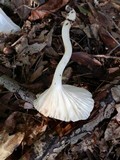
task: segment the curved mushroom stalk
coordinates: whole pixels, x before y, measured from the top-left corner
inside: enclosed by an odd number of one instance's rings
[[[87,90],[86,89],[73,86],[69,85],[62,85],[62,75],[65,68],[71,57],[72,51],[72,46],[70,41],[69,32],[71,25],[71,21],[74,21],[76,17],[76,13],[74,9],[71,9],[66,18],[66,19],[63,24],[62,31],[62,37],[65,49],[65,51],[64,55],[56,68],[52,83],[49,89],[48,89],[44,92],[41,94],[37,95],[37,99],[34,102],[34,107],[42,114],[47,117],[49,117],[57,119],[64,121],[73,121],[84,120],[88,118],[94,106],[94,101],[93,101],[91,93]]]
[[[13,33],[20,30],[20,27],[13,22],[5,13],[0,7],[0,32],[8,34]]]

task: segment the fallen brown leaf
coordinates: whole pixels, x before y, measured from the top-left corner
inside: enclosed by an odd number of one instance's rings
[[[118,123],[119,121],[120,123],[120,103],[118,104],[116,104],[115,107],[118,113],[117,114],[115,117]]]
[[[33,126],[29,132],[30,132],[30,133],[27,138],[26,141],[27,145],[31,145],[39,134],[39,137],[41,133],[42,135],[46,130],[48,125],[43,123],[39,123],[39,124],[34,126],[34,128]]]
[[[13,151],[18,147],[16,146],[19,146],[22,141],[24,137],[24,133],[21,133],[19,132],[15,134],[10,136],[5,132],[4,132],[0,134],[1,139],[0,140],[0,160],[4,160],[9,156],[11,155]]]
[[[106,130],[105,133],[105,137],[104,137],[106,141],[108,141],[112,140],[113,145],[115,141],[115,140],[119,138],[120,138],[120,127],[118,123],[116,122],[114,118],[113,118],[108,125]]]
[[[63,83],[67,83],[70,78],[71,78],[73,70],[71,67],[67,67],[69,68],[66,68],[63,74],[63,75],[62,79]]]
[[[52,0],[48,0],[47,2],[36,9],[31,11],[31,16],[30,14],[29,20],[33,21],[38,19],[42,19],[52,13],[57,11],[59,9],[65,5],[70,1],[68,0],[58,0],[56,1]]]
[[[96,59],[92,57],[93,56],[85,52],[73,52],[72,57],[71,57],[73,61],[74,61],[81,64],[86,66],[91,69],[93,69],[93,67],[97,66],[101,66],[102,64]]]
[[[89,14],[89,19],[91,23],[91,24],[95,23],[99,25],[100,27],[104,27],[107,28],[112,29],[114,25],[112,18],[107,15],[104,13],[95,9],[93,5],[89,2],[87,2],[88,5],[90,9],[92,14]]]
[[[116,85],[118,86],[112,87],[111,92],[114,99],[117,103],[120,102],[120,85]]]
[[[114,37],[104,28],[102,26],[99,30],[99,34],[102,40],[107,47],[111,48],[115,48],[118,44]]]
[[[17,14],[18,14],[21,19],[26,19],[27,18],[29,14],[31,9],[28,7],[26,6],[30,6],[31,1],[29,0],[21,0],[17,1],[15,0],[11,0],[12,7]]]
[[[66,135],[71,132],[73,128],[72,124],[68,124],[65,126],[61,126],[61,124],[58,124],[56,127],[56,131],[59,135],[61,137],[64,135]]]
[[[118,67],[113,67],[108,69],[109,74],[112,74],[118,71],[120,71],[120,68]]]
[[[4,126],[6,130],[10,133],[12,133],[13,132],[17,122],[16,119],[16,118],[18,114],[18,112],[14,112],[6,119],[5,124]]]
[[[120,1],[118,0],[111,0],[114,8],[118,10],[119,12],[120,10]]]
[[[32,74],[30,78],[30,82],[34,82],[37,78],[41,76],[44,68],[43,64],[42,66],[39,66],[36,71]]]
[[[93,75],[95,78],[99,78],[99,80],[102,76],[102,78],[105,77],[105,76],[107,73],[106,69],[102,66],[101,62],[95,58],[91,55],[85,52],[75,52],[71,55],[73,56],[71,57],[73,61],[74,61],[81,65],[86,66],[86,68],[90,69],[91,72],[92,70]]]

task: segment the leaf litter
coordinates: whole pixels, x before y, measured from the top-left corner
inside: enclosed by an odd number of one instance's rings
[[[22,159],[27,160],[34,159],[32,160],[43,159],[69,159],[73,160],[98,159],[107,159],[105,160],[119,159],[120,141],[119,129],[120,117],[120,44],[120,26],[119,17],[120,5],[119,0],[106,1],[102,0],[97,1],[91,0],[87,1],[81,0],[76,1],[62,0],[55,1],[51,0],[45,1],[28,0],[22,1],[10,0],[12,1],[0,1],[1,6],[8,16],[21,27],[21,31],[17,33],[9,35],[5,34],[0,34],[0,120],[0,145],[1,159],[15,160]],[[71,29],[71,39],[73,47],[73,54],[63,74],[63,83],[66,83],[89,89],[93,94],[95,101],[95,107],[89,119],[84,121],[79,121],[75,123],[71,122],[67,123],[44,117],[37,112],[33,107],[32,101],[37,93],[42,92],[50,86],[55,69],[64,52],[64,49],[61,36],[61,29],[64,18],[64,8],[68,2],[77,12],[77,19]]]

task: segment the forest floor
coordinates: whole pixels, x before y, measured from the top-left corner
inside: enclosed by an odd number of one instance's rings
[[[20,26],[21,30],[14,34],[6,34],[0,33],[0,160],[56,160],[114,160],[120,159],[120,74],[120,0],[114,0],[56,0],[58,1],[50,0],[46,1],[24,0],[17,1],[15,0],[4,2],[0,0],[0,6],[5,12],[16,24]],[[66,13],[65,8],[67,3],[77,11],[77,19],[73,24],[70,31],[70,37],[73,48],[73,53],[71,59],[66,67],[62,78],[64,84],[70,84],[79,87],[83,87],[87,89],[92,93],[95,104],[94,108],[90,116],[87,120],[75,122],[64,122],[43,116],[34,109],[33,104],[36,94],[41,93],[50,86],[56,67],[63,55],[64,51],[64,47],[61,36],[62,22],[64,21]]]

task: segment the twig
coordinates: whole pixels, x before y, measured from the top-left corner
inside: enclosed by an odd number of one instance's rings
[[[114,43],[115,41],[117,45],[116,45],[115,49],[119,47],[120,47],[120,43],[112,36],[113,35],[109,33],[111,32],[107,31],[108,35],[114,40]],[[107,54],[109,55],[114,51],[111,51]],[[114,50],[114,49],[113,48],[113,50]]]
[[[5,75],[1,75],[3,76],[0,76],[0,85],[2,85],[11,92],[19,94],[22,99],[26,101],[31,103],[32,105],[33,103],[34,98],[35,100],[35,95],[34,94],[30,92],[25,90],[24,88],[19,86],[19,85],[16,81],[9,77]]]
[[[120,47],[119,43],[118,45],[115,45],[117,46],[113,48],[107,55],[111,55],[113,51],[114,51],[119,47]]]
[[[120,57],[113,56],[105,55],[93,55],[93,57],[100,58],[112,59],[116,59],[120,60]]]

